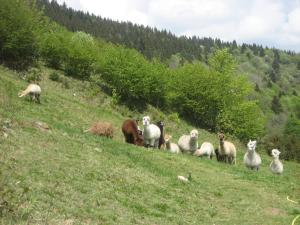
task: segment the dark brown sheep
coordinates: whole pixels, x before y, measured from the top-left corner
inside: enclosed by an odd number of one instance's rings
[[[128,143],[140,146],[143,146],[144,142],[143,143],[143,138],[139,135],[139,131],[138,129],[137,122],[136,120],[128,119],[123,122],[122,129],[123,135],[124,133],[125,141]]]

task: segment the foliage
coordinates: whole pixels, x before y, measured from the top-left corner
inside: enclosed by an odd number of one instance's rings
[[[246,99],[247,96],[250,92],[251,88],[244,77],[236,75],[235,68],[235,62],[233,58],[226,49],[217,51],[209,60],[210,67],[208,68],[201,64],[187,64],[180,68],[176,69],[170,78],[170,88],[167,99],[172,108],[177,110],[184,116],[195,123],[204,127],[215,130],[222,130],[235,135],[240,138],[246,138],[250,136],[257,136],[262,134],[264,122],[262,114],[257,104]]]
[[[65,61],[67,57],[68,49],[68,44],[71,38],[71,34],[58,26],[54,24],[49,24],[49,31],[42,34],[40,44],[41,54],[48,66],[49,66],[56,69],[63,69],[63,64]]]
[[[126,102],[133,106],[142,106],[148,103],[158,106],[164,105],[165,85],[163,79],[165,67],[161,64],[155,61],[150,63],[142,56],[134,50],[127,49],[121,46],[117,47],[108,46],[105,50],[102,68],[102,77],[116,92],[120,97],[121,100]]]
[[[2,0],[0,10],[0,53],[0,61],[5,63],[9,66],[16,69],[22,69],[26,68],[31,65],[38,56],[38,31],[40,26],[39,21],[39,14],[35,10],[29,3],[31,1]]]
[[[75,32],[71,38],[70,43],[68,43],[67,56],[65,63],[65,67],[64,69],[69,76],[71,76],[82,79],[89,79],[90,75],[94,73],[95,67],[94,69],[94,64],[96,60],[97,51],[97,47],[92,36],[83,32]]]

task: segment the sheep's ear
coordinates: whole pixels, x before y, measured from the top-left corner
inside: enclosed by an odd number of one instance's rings
[[[282,154],[281,153],[278,149],[278,155]]]

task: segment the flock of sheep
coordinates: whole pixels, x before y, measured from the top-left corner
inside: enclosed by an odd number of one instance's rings
[[[236,148],[234,144],[225,140],[225,136],[222,132],[218,134],[219,141],[219,145],[217,149],[209,142],[203,142],[199,149],[198,142],[198,131],[194,128],[189,135],[182,135],[179,139],[177,144],[172,142],[172,136],[167,134],[165,136],[163,131],[164,125],[161,121],[156,124],[151,123],[150,116],[144,116],[142,120],[143,124],[143,130],[140,129],[136,120],[129,119],[124,121],[122,125],[122,130],[126,142],[140,146],[155,148],[164,149],[173,153],[188,153],[200,157],[205,156],[211,159],[215,155],[218,161],[236,165]],[[255,151],[257,142],[250,140],[247,145],[247,152],[245,153],[243,162],[247,168],[259,170],[262,161],[258,153]],[[96,122],[92,127],[85,131],[104,136],[112,138],[113,136],[113,128],[111,123],[105,122]],[[25,90],[19,93],[19,97],[30,95],[31,99],[40,103],[40,99],[41,89],[39,85],[35,84],[30,84]],[[283,171],[283,164],[279,159],[280,151],[277,149],[273,149],[271,154],[272,154],[273,159],[269,167],[272,172],[276,174],[281,174]]]
[[[122,126],[122,130],[126,142],[129,143],[147,147],[163,149],[173,153],[185,153],[192,154],[199,157],[206,157],[210,159],[215,155],[218,161],[236,165],[236,148],[233,143],[225,140],[225,136],[222,132],[218,134],[219,142],[219,146],[215,149],[213,145],[209,142],[203,142],[199,149],[198,140],[198,131],[194,128],[189,135],[182,135],[179,139],[177,144],[172,142],[172,136],[168,134],[164,134],[163,125],[161,121],[156,124],[151,123],[149,116],[144,116],[142,120],[143,124],[143,130],[139,128],[137,120],[125,120]],[[249,140],[247,147],[247,152],[245,153],[243,162],[247,168],[252,169],[259,170],[262,161],[260,155],[255,151],[257,143],[256,141]],[[270,165],[270,170],[276,174],[281,174],[283,171],[283,165],[279,158],[280,151],[277,149],[272,149],[272,155],[273,159]]]

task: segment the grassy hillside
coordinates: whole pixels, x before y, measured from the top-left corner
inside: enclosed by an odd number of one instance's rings
[[[294,200],[300,201],[300,165],[292,162],[284,162],[285,170],[283,176],[275,176],[267,169],[271,159],[262,148],[258,150],[262,153],[263,165],[259,172],[247,170],[241,163],[245,147],[238,143],[238,166],[231,166],[219,163],[215,159],[211,161],[186,155],[173,155],[167,152],[146,149],[125,144],[120,129],[122,121],[130,116],[137,117],[142,116],[121,106],[113,105],[110,98],[88,83],[69,79],[69,89],[64,88],[62,84],[48,80],[49,70],[44,67],[41,85],[43,91],[40,105],[17,97],[17,93],[28,84],[15,73],[2,67],[0,67],[0,116],[1,126],[0,149],[0,170],[1,224],[211,224],[236,224],[251,225],[256,224],[275,225],[290,224],[294,217],[300,213],[300,205],[286,201],[287,194]],[[115,136],[113,140],[95,136],[82,132],[95,120],[111,121],[115,127]],[[167,132],[173,134],[175,139],[192,128],[187,124],[173,119],[153,109],[149,109],[146,113],[155,118],[165,119]],[[200,129],[200,142],[207,140],[217,143],[216,135]],[[176,179],[177,175],[187,175],[188,171],[192,172],[192,182],[187,184],[181,183]],[[42,122],[48,125],[50,129],[43,128],[36,122]],[[9,134],[6,138],[3,133]]]

